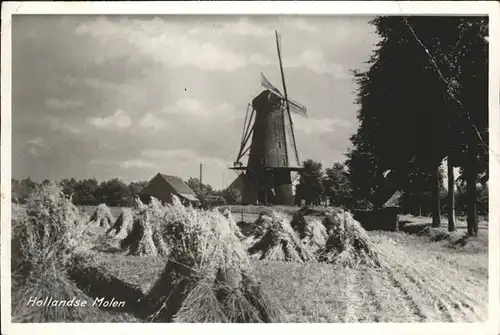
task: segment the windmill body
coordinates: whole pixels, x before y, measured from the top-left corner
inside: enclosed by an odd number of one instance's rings
[[[292,184],[293,180],[292,173],[301,170],[293,129],[293,123],[290,112],[306,116],[306,108],[298,103],[289,99],[276,88],[262,74],[261,83],[266,89],[252,100],[246,115],[239,153],[232,169],[240,172],[239,178],[243,181],[242,204],[259,204],[294,205],[294,200]],[[248,153],[247,166],[243,166],[240,160]],[[285,92],[284,77],[282,70],[283,85]],[[281,56],[278,42],[278,56]]]
[[[253,128],[253,132],[245,178],[247,182],[244,184],[244,188],[241,201],[247,204],[264,203],[268,203],[288,205],[293,205],[293,195],[290,168],[298,168],[298,166],[290,167],[287,152],[287,143],[285,115],[286,111],[283,105],[282,98],[268,90],[265,90],[252,101],[252,105],[255,111],[255,119]]]

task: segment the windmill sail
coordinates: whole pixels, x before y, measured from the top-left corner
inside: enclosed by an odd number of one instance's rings
[[[287,147],[287,152],[291,154],[290,155],[288,161],[288,167],[293,168],[297,168],[301,166],[300,160],[299,159],[297,147],[295,141],[295,139],[292,133],[293,131],[289,118],[285,118],[284,120],[284,124],[286,140],[285,142]]]
[[[288,127],[285,126],[285,129],[290,129],[291,137],[291,141],[287,141],[286,147],[292,146],[296,159],[299,163],[300,161],[298,154],[298,151],[296,146],[295,135],[293,131],[293,122],[291,116],[291,104],[288,98],[287,90],[286,86],[284,73],[281,55],[281,36],[275,30],[277,49],[278,53],[278,57],[284,93],[285,102],[287,113],[288,118],[284,118],[285,124],[287,120],[290,126]],[[295,104],[296,110],[301,111],[300,105]],[[287,147],[286,153],[293,151],[289,151]],[[305,115],[305,108],[304,113]]]
[[[305,117],[307,117],[307,108],[301,104],[297,102],[292,99],[288,98],[289,105],[291,113],[295,113]],[[261,75],[261,85],[268,90],[272,92],[282,98],[284,98],[281,92],[273,85],[270,82],[265,76],[262,72]]]
[[[295,113],[305,117],[307,117],[307,108],[299,103],[291,99],[288,99],[291,113]]]
[[[282,98],[283,98],[283,96],[279,90],[269,82],[269,80],[265,77],[263,73],[261,73],[261,85],[268,90],[272,92]]]

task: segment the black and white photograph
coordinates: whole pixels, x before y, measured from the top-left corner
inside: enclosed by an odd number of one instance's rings
[[[446,7],[432,1],[414,4],[393,1],[353,4],[351,13],[332,3],[323,15],[318,6],[285,2],[260,3],[269,11],[244,10],[232,3],[228,13],[214,2],[167,6],[171,10],[134,10],[136,3],[66,5],[6,3],[2,12],[2,250],[2,334],[20,334],[23,324],[156,324],[295,323],[318,324],[436,324],[462,331],[477,324],[478,334],[499,334],[499,213],[497,208],[500,172],[499,109],[499,3],[462,2]]]

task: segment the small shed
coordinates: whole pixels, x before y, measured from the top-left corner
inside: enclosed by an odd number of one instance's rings
[[[193,191],[189,187],[181,178],[174,176],[159,173],[153,177],[142,191],[140,195],[141,201],[146,204],[149,203],[152,196],[164,203],[172,203],[172,195],[176,195],[185,204],[189,203],[195,206],[199,205],[200,202]]]
[[[388,199],[380,209],[376,210],[355,210],[353,213],[356,220],[367,230],[378,230],[397,231],[399,228],[399,223],[398,214],[400,206],[401,196],[404,194],[398,190]]]

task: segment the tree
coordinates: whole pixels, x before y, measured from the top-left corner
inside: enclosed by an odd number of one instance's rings
[[[12,187],[12,196],[16,198],[19,203],[24,204],[28,198],[31,193],[38,187],[38,184],[29,177],[27,178],[22,180],[18,182],[13,182]]]
[[[137,182],[132,182],[129,184],[129,188],[130,192],[132,198],[135,199],[139,197],[143,189],[147,186],[148,182],[144,181],[141,181]]]
[[[205,202],[205,198],[209,195],[214,195],[214,191],[211,185],[201,183],[199,179],[197,178],[190,177],[186,183],[193,191],[202,204],[206,203]]]
[[[348,177],[352,190],[352,195],[354,199],[354,205],[359,207],[370,208],[375,204],[375,207],[380,207],[382,204],[382,197],[383,199],[380,180],[381,170],[378,164],[378,159],[374,155],[367,151],[363,151],[363,147],[355,145],[355,148],[350,150],[346,155],[347,156],[346,165],[348,168]]]
[[[233,205],[240,204],[241,202],[241,197],[242,197],[241,193],[238,189],[229,187],[221,191],[222,198],[223,197],[228,205]]]
[[[74,193],[73,198],[73,202],[77,205],[97,205],[102,202],[97,199],[97,193],[99,188],[99,184],[96,179],[84,179],[77,182],[73,189]]]
[[[325,196],[329,198],[331,204],[334,204],[338,206],[351,207],[352,205],[352,191],[350,182],[348,176],[347,170],[345,165],[341,163],[334,163],[333,167],[325,169],[325,176],[323,181],[324,189]]]
[[[69,197],[73,195],[75,191],[76,185],[77,187],[77,182],[75,178],[70,178],[72,179],[63,179],[60,183],[60,185],[64,194]]]
[[[487,68],[484,33],[486,29],[483,18],[437,17],[379,17],[372,21],[381,39],[373,55],[369,60],[370,68],[366,71],[354,71],[358,87],[358,96],[356,102],[361,105],[358,112],[359,128],[352,140],[354,147],[352,153],[369,155],[376,164],[370,181],[372,190],[382,193],[380,170],[393,169],[410,174],[408,162],[416,161],[419,167],[431,173],[431,185],[433,226],[440,226],[440,200],[439,167],[446,156],[450,159],[453,166],[467,166],[469,181],[470,227],[474,221],[475,183],[471,181],[477,175],[480,158],[477,142],[478,137],[472,130],[478,128],[481,133],[487,127],[487,98]],[[467,109],[475,109],[476,117],[464,116],[463,108],[457,100],[470,102]],[[471,127],[471,120],[480,127]],[[424,83],[415,89],[417,83]]]
[[[448,188],[447,203],[448,209],[447,207],[448,221],[448,231],[452,232],[456,230],[455,221],[455,178],[453,168],[454,168],[452,163],[450,159],[447,159],[447,170]]]
[[[307,205],[317,205],[321,202],[321,198],[323,194],[324,190],[323,185],[323,176],[322,165],[320,162],[316,162],[310,159],[303,162],[303,171],[300,172],[300,180],[296,190],[296,198],[299,202],[304,199]]]
[[[105,203],[109,206],[114,206],[118,207],[125,206],[129,206],[133,205],[134,200],[131,195],[129,187],[122,181],[117,178],[110,179],[112,180],[102,182],[99,186],[97,192],[97,198],[101,203]]]
[[[20,183],[17,179],[11,178],[11,197],[13,202],[16,203],[20,203],[21,193],[20,186],[19,188]]]
[[[477,210],[477,182],[478,176],[482,171],[487,170],[488,152],[488,43],[486,39],[488,28],[487,19],[480,17],[461,21],[461,38],[459,60],[460,66],[458,80],[460,87],[457,96],[463,107],[462,113],[464,122],[462,122],[466,146],[466,159],[464,163],[464,174],[467,184],[467,227],[469,236],[477,236],[478,231]]]

